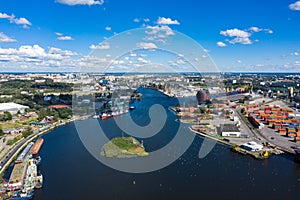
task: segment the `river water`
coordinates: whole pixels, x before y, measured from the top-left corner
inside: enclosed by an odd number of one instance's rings
[[[42,163],[40,169],[44,177],[44,188],[36,190],[34,199],[38,200],[99,199],[111,200],[116,199],[141,199],[145,200],[164,199],[264,199],[298,199],[300,195],[300,165],[295,163],[292,157],[286,155],[272,156],[267,160],[259,160],[231,152],[228,147],[217,144],[207,156],[202,159],[198,158],[199,149],[204,139],[196,136],[191,146],[179,159],[170,165],[157,171],[139,174],[121,172],[110,168],[98,161],[86,150],[77,133],[74,123],[64,126],[56,129],[43,136],[45,140],[42,148],[39,153],[42,158]],[[145,113],[151,104],[158,103],[166,107],[179,103],[174,99],[170,99],[158,92],[142,88],[143,100],[135,103],[136,109],[130,113],[137,123],[145,126],[150,120]],[[166,125],[160,133],[150,138],[144,139],[146,150],[151,152],[160,148],[167,144],[174,136],[178,127],[178,122],[175,115],[170,111],[166,109],[168,118]],[[122,136],[116,126],[113,119],[100,121],[102,128],[109,130],[108,137]],[[190,132],[186,134],[194,134]]]

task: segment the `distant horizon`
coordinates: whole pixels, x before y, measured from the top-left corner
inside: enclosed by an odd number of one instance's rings
[[[0,70],[12,72],[43,71],[70,71],[81,67],[117,65],[123,65],[119,70],[130,69],[131,65],[138,66],[145,64],[161,63],[165,66],[185,70],[186,61],[193,62],[204,62],[209,59],[213,67],[217,67],[221,72],[247,72],[265,71],[260,73],[287,72],[296,73],[300,72],[300,25],[300,0],[274,1],[271,5],[270,1],[251,1],[245,6],[243,1],[234,2],[219,0],[213,2],[188,0],[183,2],[167,0],[138,1],[134,0],[125,1],[93,0],[67,0],[21,1],[11,0],[1,2],[0,15],[0,25],[2,29],[0,33]],[[166,50],[176,55],[162,57],[159,52],[156,56],[152,53],[161,49]],[[145,29],[144,36],[130,33],[138,29]],[[188,42],[198,45],[199,49],[192,48]]]

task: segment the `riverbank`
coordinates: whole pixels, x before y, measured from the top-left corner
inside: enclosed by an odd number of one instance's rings
[[[91,116],[82,116],[78,117],[72,117],[74,118],[58,123],[60,124],[55,124],[42,131],[23,139],[24,140],[19,140],[18,142],[14,144],[14,147],[9,150],[5,155],[5,156],[0,159],[2,160],[6,158],[4,157],[8,155],[12,152],[15,151],[10,157],[4,164],[5,165],[1,166],[0,172],[0,176],[2,177],[4,173],[10,165],[15,159],[20,152],[31,142],[37,138],[49,132],[58,127],[63,126],[72,122],[79,120],[84,120],[89,118]],[[17,149],[15,149],[20,143],[25,142]]]
[[[200,132],[195,130],[191,127],[189,127],[189,130],[192,132],[205,138],[208,138],[216,141],[221,144],[225,145],[229,147],[234,151],[240,153],[244,155],[249,155],[255,158],[260,159],[264,159],[269,158],[269,155],[272,154],[280,154],[283,153],[279,150],[278,149],[266,148],[265,146],[263,151],[249,151],[245,149],[241,149],[237,143],[231,142],[227,139],[228,140],[223,140],[226,138],[217,138],[220,136],[211,136],[203,132]]]

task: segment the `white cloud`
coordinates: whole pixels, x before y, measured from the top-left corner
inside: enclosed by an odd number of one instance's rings
[[[255,27],[250,27],[248,30],[253,32],[256,33],[263,31],[266,33],[271,34],[274,32],[270,29]]]
[[[78,54],[69,50],[63,50],[59,48],[54,47],[50,47],[49,51],[47,52],[50,54],[60,54],[64,56],[74,56],[78,55]]]
[[[56,39],[63,41],[67,41],[74,40],[71,36],[60,36]]]
[[[12,69],[13,67],[18,68],[25,66],[32,69],[35,68],[38,70],[42,70],[41,67],[65,66],[68,67],[68,66],[77,67],[75,58],[78,54],[74,52],[67,50],[63,50],[58,48],[52,47],[49,48],[48,52],[43,48],[36,44],[32,46],[30,45],[25,45],[21,46],[17,49],[18,48],[0,48],[0,63],[3,68],[7,67],[8,69]]]
[[[234,37],[250,37],[251,35],[251,34],[245,31],[237,29],[238,28],[233,28],[235,29],[231,29],[224,31],[220,31],[220,34],[225,36]]]
[[[300,1],[298,1],[289,5],[289,8],[292,10],[300,11]]]
[[[18,24],[23,25],[27,26],[25,25],[30,25],[28,26],[32,25],[31,22],[30,22],[25,18],[22,17],[18,19],[15,19],[15,23]]]
[[[104,28],[106,29],[104,30],[111,31],[112,29],[112,28],[108,26]]]
[[[217,41],[217,46],[222,47],[226,47],[227,45],[223,42],[219,41],[218,43]]]
[[[145,23],[150,22],[150,19],[148,18],[144,18],[144,22],[147,22]]]
[[[298,52],[294,52],[290,54],[293,56],[300,56],[300,53]]]
[[[239,43],[240,44],[244,44],[249,45],[247,44],[252,44],[253,42],[250,38],[254,34],[264,31],[266,33],[271,34],[274,32],[270,29],[261,28],[253,26],[245,30],[241,30],[236,28],[232,29],[229,29],[224,31],[220,31],[220,34],[227,37],[234,38],[225,40],[231,44],[235,44]],[[254,42],[257,42],[260,40],[255,39]],[[225,43],[221,44],[220,42],[221,47],[223,44]]]
[[[57,0],[58,3],[69,5],[71,6],[76,5],[90,5],[88,6],[95,5],[102,5],[104,2],[104,0]]]
[[[141,42],[140,44],[139,42],[138,46],[137,44],[138,48],[149,49],[153,49],[157,48],[156,44],[150,42],[150,43]]]
[[[11,17],[12,16],[5,14],[7,13],[0,13],[0,19],[10,19]]]
[[[254,32],[259,32],[263,29],[261,29],[257,27],[251,27],[248,29]]]
[[[136,18],[133,20],[135,23],[139,23],[140,21],[140,19]]]
[[[58,36],[63,36],[63,34],[59,32],[54,33]]]
[[[174,33],[172,29],[168,26],[164,25],[160,26],[159,25],[155,26],[147,26],[146,28],[151,30],[146,32],[148,34],[154,35],[152,34],[157,34],[162,33],[167,36],[172,35],[174,35]]]
[[[0,32],[0,42],[16,42],[16,40],[11,38],[3,33],[4,32]]]
[[[102,43],[98,45],[93,45],[95,44],[90,45],[90,49],[96,50],[95,49],[99,50],[103,50],[108,49],[110,48],[110,44],[107,42],[103,42],[105,43]]]
[[[228,43],[234,44],[238,43],[243,44],[252,44],[253,42],[249,39],[251,38],[245,37],[237,37],[231,40],[227,40],[230,42]]]
[[[33,24],[25,18],[24,17],[18,18],[16,18],[14,14],[10,15],[9,15],[5,13],[0,13],[0,19],[8,19],[10,23],[13,23],[19,25],[23,25],[23,28],[27,28]]]
[[[172,20],[171,18],[159,17],[157,21],[157,24],[162,25],[179,25],[180,23],[176,20]]]

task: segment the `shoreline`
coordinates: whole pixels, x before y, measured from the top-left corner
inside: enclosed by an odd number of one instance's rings
[[[32,138],[28,139],[23,145],[19,147],[13,155],[11,155],[10,159],[4,164],[0,170],[0,174],[3,175],[14,160],[15,157],[31,142],[37,138],[59,127],[66,125],[75,121],[81,120],[85,120],[89,118],[91,116],[83,116],[85,117],[80,117],[68,120],[50,127],[43,131],[39,132],[32,136]],[[10,151],[8,151],[6,155],[10,153],[10,152],[14,150],[14,146]],[[15,144],[16,147],[19,144]],[[22,140],[18,142],[21,143],[22,141]]]
[[[188,127],[190,131],[204,138],[206,137],[207,138],[214,140],[220,144],[226,145],[232,149],[234,149],[234,147],[238,146],[237,144],[225,141],[212,136],[208,135],[204,133],[193,130],[190,125],[190,127]],[[254,151],[255,152],[249,151],[243,149],[241,150],[236,150],[237,153],[241,153],[241,154],[253,156],[254,158],[263,160],[264,159],[269,158],[267,157],[260,157],[260,155],[258,155],[262,152],[258,152]],[[290,152],[285,151],[279,147],[277,147],[277,150],[278,150],[282,152],[283,153],[279,153],[275,152],[276,150],[276,149],[269,149],[265,151],[268,151],[270,155],[272,154],[277,155],[282,154],[286,154],[292,156],[296,155]]]

